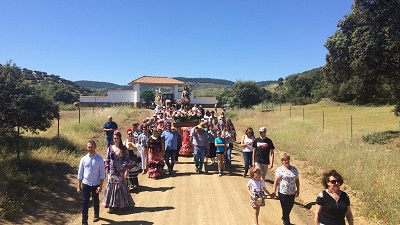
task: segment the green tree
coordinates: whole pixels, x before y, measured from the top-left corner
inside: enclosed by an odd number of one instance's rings
[[[400,1],[396,0],[355,0],[352,8],[352,12],[345,17],[338,25],[339,29],[327,40],[325,47],[329,50],[326,59],[327,63],[325,69],[325,73],[327,80],[331,85],[331,96],[334,100],[348,102],[352,101],[359,104],[374,103],[386,103],[397,102],[396,112],[400,105],[400,80],[399,76],[400,66]]]
[[[140,98],[144,101],[149,102],[153,102],[155,98],[155,93],[153,91],[149,90],[148,90],[146,91],[145,91],[140,94]]]
[[[231,101],[233,98],[233,93],[232,88],[224,88],[221,94],[217,96],[217,99],[219,103],[219,105],[221,105],[231,102]]]
[[[66,104],[71,104],[79,100],[78,99],[78,98],[67,89],[65,88],[58,88],[54,93],[54,100],[58,102],[62,102]]]
[[[231,99],[228,100],[228,103],[233,107],[244,108],[248,108],[253,106],[254,105],[261,103],[263,99],[266,95],[266,90],[261,88],[253,81],[238,81],[233,85],[232,90]]]
[[[4,65],[0,65],[0,101],[2,104],[0,111],[0,136],[13,135],[17,134],[16,128],[35,133],[39,130],[43,131],[50,127],[53,121],[59,114],[59,109],[53,100],[48,98],[28,84],[24,79],[22,71],[14,64],[8,62]]]
[[[284,84],[284,82],[283,84],[284,80],[281,76],[278,80],[278,86],[283,86]]]
[[[326,95],[326,91],[321,90],[325,83],[322,68],[317,68],[298,74],[291,75],[287,77],[284,84],[285,88],[285,97],[293,104],[306,104],[314,102],[318,102],[320,99]]]

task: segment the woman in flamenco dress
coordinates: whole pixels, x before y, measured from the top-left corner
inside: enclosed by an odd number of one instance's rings
[[[193,145],[192,144],[190,140],[190,132],[192,128],[193,127],[183,127],[181,128],[182,140],[182,145],[179,151],[179,155],[186,156],[192,156],[194,151]]]
[[[165,152],[162,148],[162,140],[159,133],[155,128],[152,133],[152,136],[149,137],[147,141],[148,153],[148,177],[151,178],[157,178],[163,176],[165,172],[163,168],[165,164],[164,161],[164,156]]]
[[[116,130],[113,135],[114,145],[111,145],[108,149],[105,164],[108,171],[108,181],[105,192],[105,196],[103,202],[105,208],[109,208],[108,212],[113,213],[122,209],[130,207],[135,205],[131,195],[127,186],[126,180],[124,175],[126,170],[133,166],[132,161],[129,160],[129,156],[127,148],[123,144],[121,138],[121,133]]]

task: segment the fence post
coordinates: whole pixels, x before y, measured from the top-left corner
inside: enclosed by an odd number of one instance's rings
[[[18,124],[17,131],[17,161],[19,161],[20,157],[20,127]]]
[[[304,119],[304,107],[303,109],[303,121]]]
[[[352,141],[353,133],[353,127],[352,118],[352,114],[351,116],[350,120],[351,119],[350,121],[351,125],[350,123],[351,127],[350,125],[351,129],[351,139]]]
[[[57,124],[57,136],[59,139],[60,133],[60,116],[58,113],[57,119],[58,123]]]
[[[81,112],[80,111],[80,106],[78,106],[78,123],[80,123]]]
[[[324,131],[324,110],[322,113],[322,127]]]

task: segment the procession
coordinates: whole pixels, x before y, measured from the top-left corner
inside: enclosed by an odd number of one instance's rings
[[[241,175],[244,179],[243,186],[249,196],[248,205],[253,209],[252,224],[259,225],[260,208],[268,207],[268,200],[279,199],[281,210],[281,219],[283,225],[291,225],[290,214],[295,203],[295,198],[300,195],[300,186],[299,173],[296,167],[290,164],[291,156],[284,151],[279,157],[282,165],[275,170],[272,189],[268,190],[266,186],[268,171],[272,169],[275,156],[273,141],[267,137],[267,129],[264,125],[255,129],[248,127],[243,136],[239,137],[231,118],[226,118],[223,109],[218,115],[214,109],[205,109],[200,105],[190,105],[190,90],[185,86],[181,99],[174,104],[169,105],[160,101],[159,95],[155,96],[156,105],[153,111],[153,116],[133,123],[131,127],[119,127],[110,114],[102,128],[105,134],[107,146],[107,152],[103,160],[99,160],[100,156],[96,152],[96,143],[90,139],[87,144],[88,155],[82,158],[79,166],[77,191],[82,194],[82,225],[88,224],[88,212],[90,195],[93,199],[94,213],[92,221],[97,222],[101,219],[99,212],[100,205],[107,209],[107,213],[117,215],[137,206],[131,194],[133,192],[140,194],[139,174],[150,179],[161,181],[179,176],[179,172],[174,167],[180,163],[180,158],[189,159],[193,165],[193,173],[201,175],[217,174],[223,184],[224,175],[231,175],[233,171],[238,172],[232,160],[232,153],[235,145],[242,154],[243,160]],[[342,176],[335,170],[331,170],[324,173],[321,182],[326,189],[316,197],[317,211],[314,218],[315,224],[345,224],[345,217],[351,225],[353,221],[349,198],[346,193],[340,190],[343,180]],[[104,197],[100,203],[99,195],[105,182]],[[257,130],[259,135],[255,134]]]

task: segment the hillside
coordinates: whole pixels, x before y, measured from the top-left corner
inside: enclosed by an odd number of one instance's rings
[[[46,88],[50,88],[50,87],[56,90],[62,88],[66,89],[70,92],[77,98],[81,95],[87,95],[91,94],[92,91],[90,89],[84,88],[72,81],[64,79],[57,75],[51,74],[49,75],[45,72],[29,70],[30,69],[23,68],[22,70],[25,76],[26,80],[30,82],[33,85],[39,85]]]
[[[208,89],[213,90],[228,88],[230,88],[235,82],[223,79],[205,78],[193,78],[177,77],[173,78],[186,83],[190,86],[192,91]],[[74,82],[82,87],[89,89],[96,92],[106,92],[109,90],[130,90],[132,86],[115,84],[108,82],[90,81],[84,80],[76,81]],[[262,81],[257,83],[262,87],[266,86],[270,84],[277,83],[277,81]]]
[[[81,80],[79,81],[75,81],[75,83],[82,87],[89,89],[92,91],[97,92],[106,92],[109,90],[131,90],[132,88],[132,86],[126,85],[120,85],[108,82],[93,81]]]

